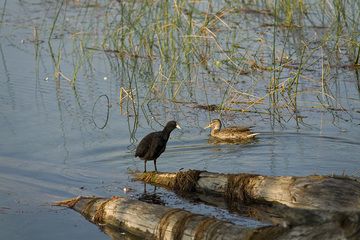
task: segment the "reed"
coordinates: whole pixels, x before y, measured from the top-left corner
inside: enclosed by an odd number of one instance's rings
[[[0,17],[0,31],[3,24],[6,10],[7,0],[5,0],[3,5]]]
[[[360,48],[358,42],[357,21],[360,17],[359,4],[354,0],[313,1],[275,0],[202,2],[180,0],[176,1],[108,1],[99,6],[88,5],[78,15],[75,22],[88,32],[96,31],[96,37],[92,38],[84,34],[73,38],[73,74],[71,78],[74,84],[79,75],[94,68],[92,61],[94,51],[102,51],[107,57],[109,66],[122,76],[119,89],[131,90],[133,96],[127,99],[127,114],[146,112],[145,117],[149,114],[152,105],[161,102],[193,102],[220,106],[220,114],[227,111],[256,112],[263,112],[268,109],[268,113],[279,122],[289,117],[297,120],[300,112],[308,109],[307,102],[299,99],[308,99],[314,107],[313,99],[317,99],[325,110],[336,107],[332,101],[334,88],[332,81],[334,74],[333,69],[351,62],[354,66],[359,65]],[[68,7],[63,8],[64,0],[56,6],[57,11],[49,32],[49,41],[53,41],[52,36],[59,23],[58,18]],[[62,54],[60,50],[54,62],[55,69],[59,69]],[[323,101],[328,98],[326,108]]]

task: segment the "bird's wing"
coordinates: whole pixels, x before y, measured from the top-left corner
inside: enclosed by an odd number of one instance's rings
[[[153,138],[155,139],[153,140],[158,139],[157,140],[152,142],[152,144],[151,149],[155,149],[153,158],[154,156],[155,160],[157,158],[165,151],[167,142],[168,141],[164,141],[163,137],[160,135],[155,135],[157,136]]]
[[[136,149],[135,157],[140,157],[140,158],[145,156],[145,155],[148,151],[150,147],[153,137],[154,134],[155,136],[155,133],[151,133],[147,135],[139,142],[139,143]]]
[[[233,133],[236,132],[245,132],[250,131],[250,127],[244,126],[229,126],[231,127],[227,127],[223,129],[220,130],[223,132]]]

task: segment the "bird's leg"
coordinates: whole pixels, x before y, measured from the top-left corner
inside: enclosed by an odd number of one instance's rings
[[[154,161],[155,172],[157,172],[156,159]]]
[[[148,161],[144,160],[144,174],[146,171],[146,162]]]
[[[144,181],[144,191],[145,195],[147,192],[146,187],[146,183]]]

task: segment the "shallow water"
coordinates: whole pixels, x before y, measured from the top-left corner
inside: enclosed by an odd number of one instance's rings
[[[83,67],[78,75],[75,89],[64,77],[56,78],[52,54],[62,51],[61,72],[71,77],[77,57],[70,34],[56,36],[49,45],[46,38],[56,9],[56,4],[43,1],[32,3],[25,1],[7,1],[4,17],[0,30],[0,127],[0,232],[3,239],[109,239],[102,231],[74,211],[51,206],[52,202],[80,195],[94,195],[106,197],[119,195],[137,198],[144,192],[143,183],[131,181],[130,171],[143,170],[143,162],[132,157],[138,140],[151,131],[162,129],[162,124],[169,120],[177,120],[183,129],[173,131],[166,151],[158,160],[158,170],[163,171],[177,171],[181,169],[194,169],[228,173],[244,172],[271,175],[345,174],[360,176],[360,112],[359,93],[355,86],[354,74],[349,70],[340,69],[337,78],[342,80],[337,100],[348,107],[348,111],[325,111],[309,107],[314,99],[305,96],[301,101],[304,124],[297,122],[285,115],[283,122],[278,122],[268,115],[257,112],[244,113],[225,111],[221,116],[228,125],[240,124],[255,125],[254,130],[260,134],[257,140],[248,144],[208,144],[208,131],[201,129],[213,118],[220,116],[218,112],[209,112],[195,108],[193,102],[205,103],[204,97],[217,104],[224,89],[215,82],[210,82],[206,89],[207,97],[202,88],[195,88],[196,96],[188,96],[186,92],[180,94],[184,100],[179,102],[155,98],[150,103],[139,106],[136,112],[128,102],[119,100],[121,87],[128,89],[128,82],[138,78],[138,101],[145,99],[147,82],[152,76],[143,67],[149,63],[140,61],[134,66],[130,60],[120,63],[115,69],[116,59],[101,52],[94,53],[91,60],[91,67]],[[155,191],[168,206],[184,208],[196,212],[207,214],[248,226],[258,226],[262,223],[199,203],[189,202],[165,190],[147,185],[147,192]],[[63,20],[71,25],[71,16],[80,11],[75,3],[67,8],[68,19]],[[39,30],[41,43],[32,41],[35,25]],[[104,94],[108,95],[110,104],[108,121],[106,121],[107,103],[104,97],[98,98]],[[208,77],[199,70],[195,86]],[[122,191],[125,186],[134,190],[126,194]],[[101,15],[105,9],[91,9]],[[153,170],[153,164],[149,161],[148,169]],[[240,88],[248,87],[240,82]],[[258,88],[254,93],[264,91]],[[98,128],[105,124],[104,130]]]

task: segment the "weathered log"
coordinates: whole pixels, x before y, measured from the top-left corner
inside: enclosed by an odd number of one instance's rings
[[[225,174],[213,173],[201,171],[189,170],[190,171],[175,173],[158,173],[154,172],[144,173],[134,173],[135,179],[169,188],[173,190],[184,192],[197,192],[224,196],[228,201],[253,202],[262,202],[269,203],[273,202],[280,203],[292,208],[312,209],[342,211],[360,211],[360,182],[354,178],[334,176],[307,176],[303,177],[289,176],[264,176],[252,174]]]
[[[291,208],[284,205],[276,203],[268,204],[246,204],[239,202],[235,202],[229,203],[224,197],[198,193],[194,193],[190,194],[180,194],[184,198],[193,201],[201,202],[213,206],[224,209],[244,217],[247,217],[258,220],[258,221],[275,225],[288,226],[311,225],[319,225],[332,222],[340,222],[346,216],[355,213],[360,213],[360,211],[351,213],[352,212],[344,212],[323,210],[311,209]]]
[[[69,207],[79,212],[91,221],[102,226],[107,226],[120,231],[125,230],[140,237],[150,239],[220,239],[269,240],[274,239],[291,240],[296,239],[300,240],[311,239],[317,240],[348,239],[357,239],[360,237],[359,214],[353,214],[345,216],[340,222],[332,222],[316,226],[300,226],[289,228],[278,226],[274,226],[255,228],[250,228],[244,227],[210,217],[192,213],[181,209],[175,209],[159,205],[151,204],[119,197],[114,197],[109,199],[94,197],[79,197],[55,203],[55,205]]]
[[[174,209],[160,205],[151,204],[119,197],[108,199],[93,197],[80,197],[56,203],[56,205],[70,207],[84,215],[88,219],[94,223],[116,227],[120,227],[127,231],[140,237],[163,239],[249,239],[248,237],[254,234],[258,234],[253,229],[237,226],[228,222],[218,220],[214,218],[192,213],[181,209]],[[286,229],[276,227],[269,232],[270,236],[277,236]],[[267,231],[266,228],[262,231]]]

